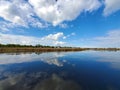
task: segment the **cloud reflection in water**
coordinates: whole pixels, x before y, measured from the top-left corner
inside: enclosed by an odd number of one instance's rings
[[[1,54],[0,57],[0,64],[8,64],[21,63],[28,62],[41,61],[48,64],[53,65],[59,66],[59,67],[63,66],[63,63],[67,61],[65,60],[59,60],[57,59],[64,56],[68,53],[62,52],[52,52],[50,53],[43,53],[37,54],[33,53],[29,54],[16,54],[18,55],[14,54],[8,54],[10,55],[6,54]]]
[[[0,54],[0,90],[21,90],[22,87],[22,90],[119,90],[120,86],[116,84],[120,84],[119,79],[120,71],[119,73],[120,59],[120,52],[108,52],[88,51],[86,51],[81,52],[56,52],[44,53],[40,53],[34,54],[36,53],[24,54]]]

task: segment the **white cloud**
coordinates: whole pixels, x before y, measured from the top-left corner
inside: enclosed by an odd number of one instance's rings
[[[65,35],[61,32],[55,34],[51,34],[41,39],[46,40],[57,40]]]
[[[120,0],[105,0],[104,4],[105,3],[104,15],[107,16],[119,10],[120,10]]]
[[[72,36],[76,35],[76,33],[72,32],[74,33],[71,33]]]
[[[106,36],[97,37],[94,39],[98,42],[96,43],[100,45],[100,46],[109,47],[120,47],[120,30],[113,30],[109,32],[108,32]]]
[[[10,22],[14,24],[17,25],[19,25],[25,27],[29,27],[30,24],[31,26],[40,28],[47,27],[47,26],[42,24],[40,20],[37,19],[39,18],[35,18],[32,16],[36,16],[35,15],[32,8],[27,1],[23,0],[10,0],[12,1],[5,0],[1,0],[0,3],[0,18],[1,16],[4,20],[8,21],[10,21],[6,23],[10,24],[8,23]]]
[[[40,28],[44,26],[38,18],[34,18],[33,16],[38,17],[46,22],[52,23],[54,25],[58,25],[64,21],[71,21],[78,17],[82,12],[87,11],[92,12],[94,10],[98,9],[100,6],[100,2],[97,0],[88,0],[87,2],[83,0],[77,1],[79,0],[57,0],[59,1],[53,0],[28,0],[28,2],[24,0],[10,0],[12,1],[5,0],[1,0],[0,3],[0,17],[4,18],[3,19],[11,22],[22,26],[27,27],[30,25],[39,27]],[[33,7],[30,6],[32,5]]]
[[[8,32],[14,29],[15,28],[19,28],[20,26],[20,25],[9,22],[9,23],[4,21],[0,21],[0,31],[3,32]]]
[[[62,28],[68,28],[68,24],[62,23],[58,25]]]
[[[16,0],[11,1],[1,0],[0,3],[0,16],[6,20],[17,24],[25,26],[26,25],[25,18],[30,16],[31,14],[30,8],[28,4],[24,2],[23,1],[23,0],[20,1]]]
[[[70,34],[63,37],[63,39],[67,39],[68,38],[76,35],[76,32],[75,34],[74,32]]]
[[[34,8],[35,12],[38,16],[44,20],[53,24],[53,25],[57,25],[63,22],[64,21],[71,21],[73,20],[80,15],[83,11],[87,11],[92,12],[94,10],[98,9],[100,6],[100,2],[97,0],[87,0],[87,2],[84,0],[56,0],[58,1],[54,0],[29,0],[29,2]]]
[[[64,45],[66,43],[62,41],[58,41],[59,39],[64,37],[64,34],[61,32],[58,33],[54,34],[51,34],[42,38],[43,41],[46,41],[43,43],[47,44],[49,41],[49,45],[52,45],[50,44],[54,43],[54,45]]]
[[[59,32],[55,34],[50,34],[50,35],[39,38],[37,37],[28,36],[18,35],[4,34],[0,33],[0,43],[7,44],[22,44],[25,45],[23,44],[28,45],[34,45],[38,44],[45,45],[62,45],[66,43],[60,40],[61,39],[64,37],[63,33]]]
[[[80,42],[81,42],[83,47],[108,47],[106,48],[111,47],[115,48],[113,47],[120,48],[120,30],[112,30],[108,32],[105,36],[93,37],[94,38],[81,39]]]
[[[75,19],[84,12],[92,12],[97,9],[104,4],[105,5],[104,14],[106,16],[107,16],[119,10],[120,10],[120,4],[119,6],[120,0],[104,0],[104,3],[100,3],[102,2],[98,0],[87,0],[87,3],[86,0],[51,0],[16,0],[0,0],[0,17],[2,18],[6,21],[9,21],[6,23],[10,23],[8,22],[15,24],[25,27],[29,27],[29,26],[41,28],[47,27],[49,26],[48,22],[53,25],[55,26],[58,25],[64,28],[68,27],[67,24],[64,23],[64,21],[71,21]]]

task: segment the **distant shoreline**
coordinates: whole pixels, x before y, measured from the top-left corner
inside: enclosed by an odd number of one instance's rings
[[[39,44],[34,46],[30,45],[26,45],[12,44],[0,44],[0,53],[11,52],[54,52],[55,51],[59,52],[66,51],[64,52],[71,51],[82,51],[89,50],[102,51],[100,50],[104,51],[106,50],[109,51],[116,51],[120,50],[120,48],[87,48],[73,47],[68,47],[54,46],[47,46],[41,45]]]
[[[40,48],[34,47],[36,48],[32,47],[24,47],[26,48],[22,47],[9,47],[11,48],[7,47],[5,48],[4,46],[4,48],[0,48],[0,52],[50,52],[59,51],[57,52],[61,51],[59,52],[64,51],[79,51],[90,50],[86,48]]]
[[[0,53],[4,53],[7,52],[5,53],[10,52],[56,52],[54,51],[59,52],[65,51],[63,52],[72,51],[83,51],[88,50],[101,51],[119,51],[120,49],[120,48],[74,48],[76,47],[70,48],[66,48],[68,47],[64,48],[61,47],[60,49],[59,47],[55,48],[48,48],[34,47],[0,47]]]

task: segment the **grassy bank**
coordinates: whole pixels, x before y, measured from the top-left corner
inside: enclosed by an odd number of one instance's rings
[[[38,48],[36,47],[37,48],[29,47],[24,47],[26,48],[22,47],[23,48],[17,47],[12,47],[14,48],[10,47],[5,47],[7,48],[4,47],[2,48],[0,48],[0,52],[2,53],[3,52],[46,52],[59,51],[78,51],[89,50],[86,48]]]
[[[56,51],[60,52],[65,51],[81,51],[88,50],[101,51],[107,51],[105,50],[110,51],[116,51],[120,50],[120,49],[116,48],[46,48],[32,47],[0,47],[0,53],[11,52],[51,52]]]
[[[112,51],[116,51],[120,50],[120,48],[83,48],[71,47],[67,47],[53,46],[46,46],[38,45],[34,46],[30,45],[23,45],[9,44],[6,45],[0,44],[0,53],[11,52],[47,52],[60,51],[58,52],[67,51],[80,51],[89,50],[102,51],[100,50],[104,51],[107,50]]]

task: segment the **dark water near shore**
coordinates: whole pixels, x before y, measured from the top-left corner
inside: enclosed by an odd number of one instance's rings
[[[120,90],[120,51],[115,52],[105,51],[83,51],[79,52],[59,52],[39,53],[18,53],[0,54],[0,90]]]

